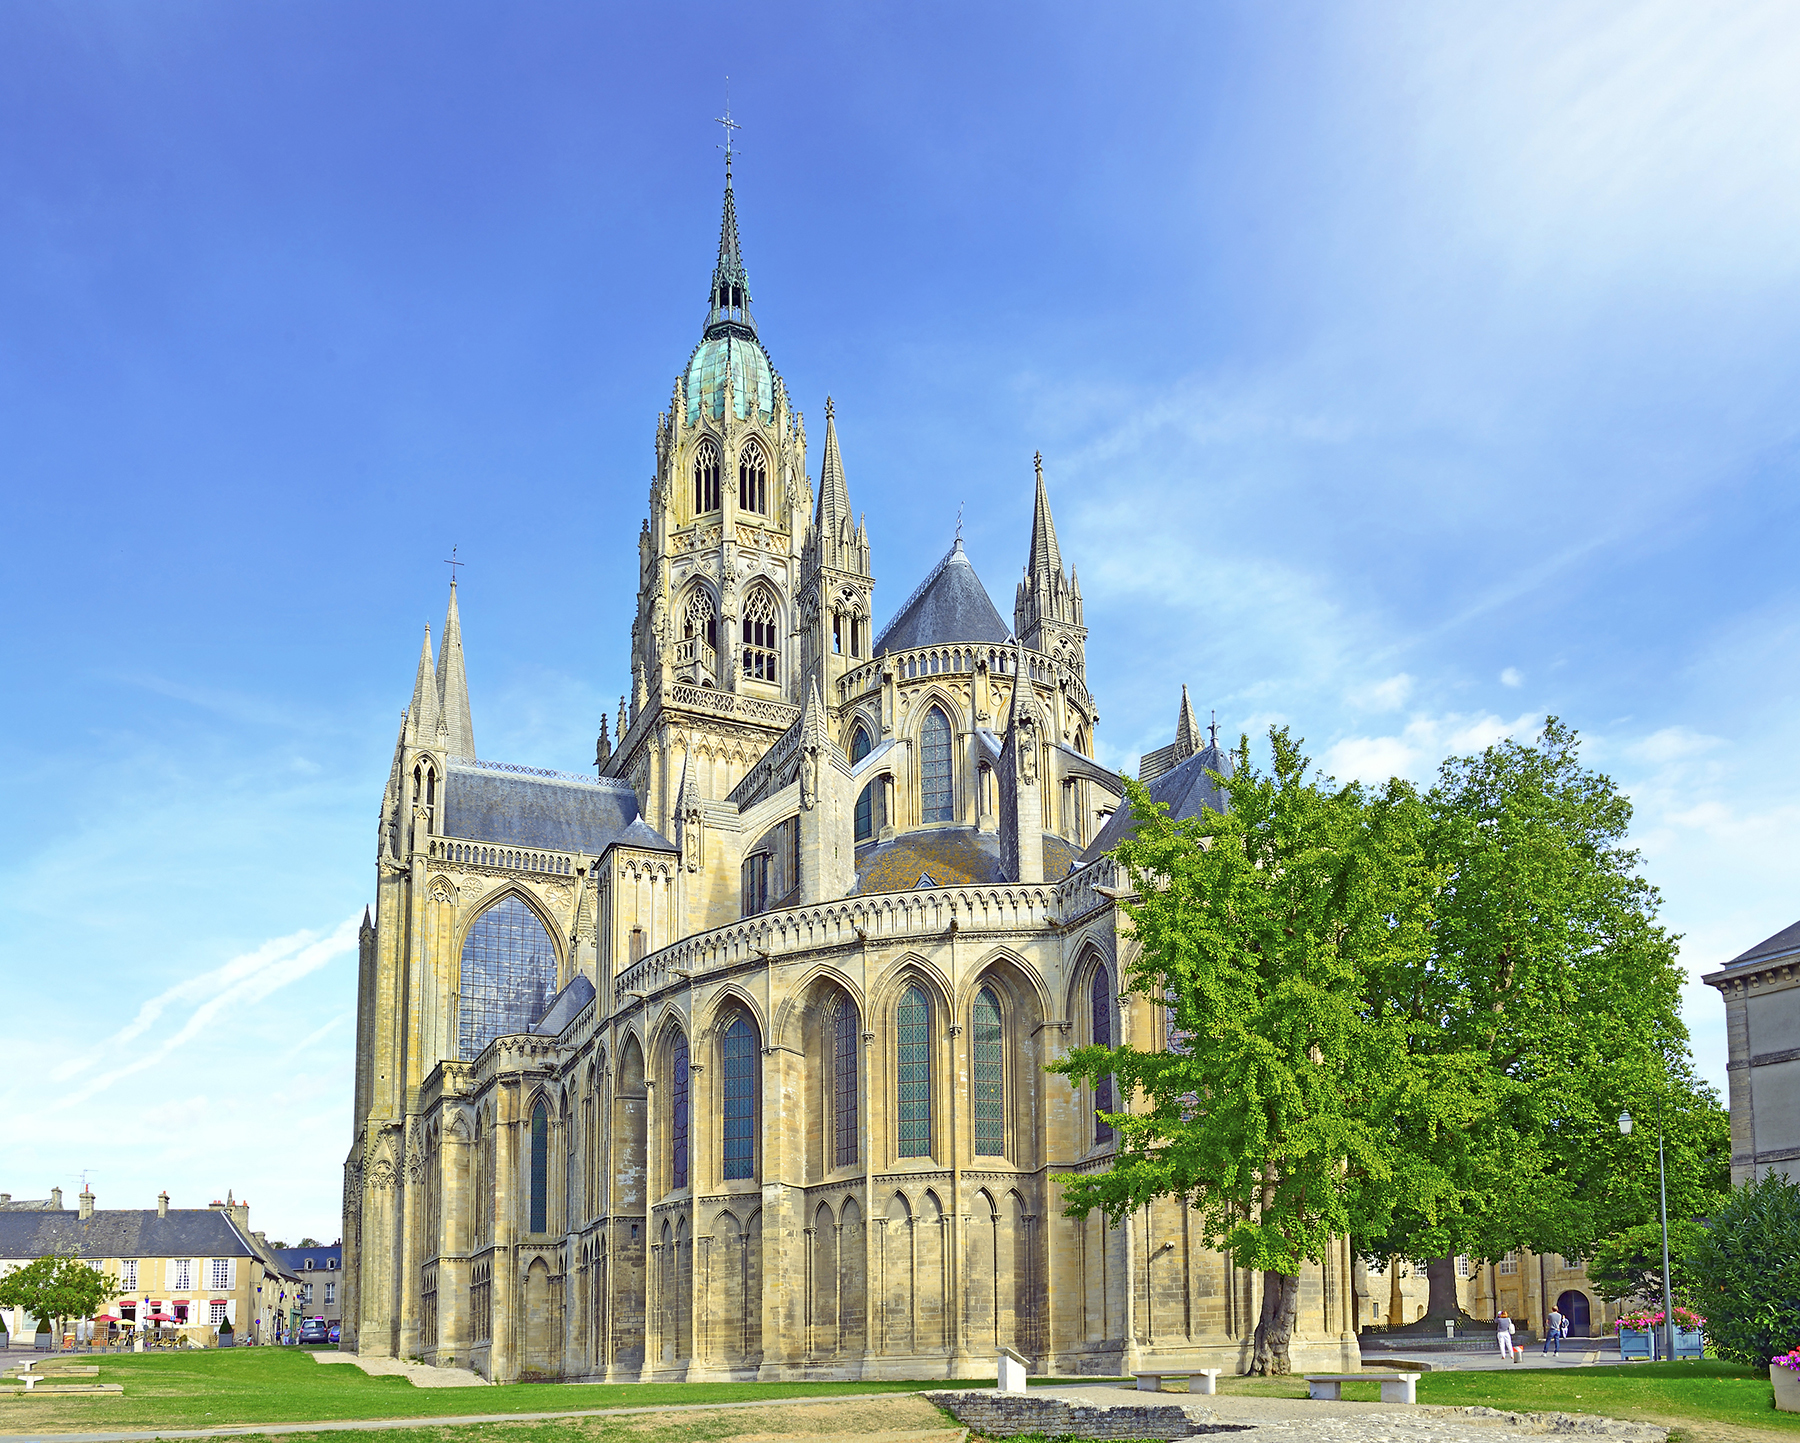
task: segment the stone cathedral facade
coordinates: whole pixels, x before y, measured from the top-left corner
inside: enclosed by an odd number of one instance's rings
[[[1044,1065],[1087,1041],[1163,1042],[1160,1010],[1119,990],[1132,942],[1115,905],[1119,779],[1091,759],[1099,712],[1086,684],[1082,592],[1062,559],[1041,469],[1010,625],[995,608],[960,541],[878,630],[870,534],[854,515],[831,402],[814,484],[806,427],[754,323],[728,169],[721,238],[704,331],[655,427],[655,473],[638,545],[631,692],[588,777],[477,759],[455,586],[436,654],[428,631],[380,810],[377,902],[361,933],[354,1138],[344,1169],[344,1343],[362,1352],[472,1367],[494,1379],[662,1380],[992,1376],[997,1346],[1019,1349],[1040,1372],[1111,1374],[1163,1357],[1242,1367],[1259,1307],[1258,1280],[1200,1244],[1184,1208],[1158,1204],[1120,1225],[1062,1215],[1060,1180],[1109,1165],[1114,1097],[1045,1074]],[[1296,1367],[1355,1365],[1347,1247],[1304,1276]],[[1219,800],[1208,770],[1228,765],[1196,725],[1183,691],[1175,741],[1146,757],[1143,775],[1178,816]]]

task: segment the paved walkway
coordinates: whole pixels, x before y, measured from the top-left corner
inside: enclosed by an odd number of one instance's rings
[[[491,1386],[490,1380],[472,1370],[465,1368],[432,1366],[395,1358],[364,1358],[356,1352],[341,1351],[317,1351],[310,1354],[317,1364],[352,1364],[370,1376],[403,1376],[417,1388],[441,1388]]]

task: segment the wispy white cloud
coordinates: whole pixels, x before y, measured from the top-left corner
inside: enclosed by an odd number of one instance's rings
[[[1499,678],[1502,684],[1510,688],[1517,688],[1523,685],[1524,678],[1523,674],[1518,668],[1509,666],[1503,669]]]
[[[1410,675],[1403,672],[1381,681],[1351,688],[1347,694],[1348,703],[1359,711],[1393,711],[1403,706],[1414,691],[1415,679]]]

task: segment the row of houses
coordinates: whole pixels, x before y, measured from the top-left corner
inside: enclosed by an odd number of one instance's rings
[[[98,1316],[133,1330],[150,1326],[172,1329],[198,1346],[216,1345],[226,1324],[235,1343],[268,1343],[286,1337],[301,1317],[319,1315],[309,1304],[321,1294],[306,1271],[270,1246],[264,1234],[249,1228],[249,1204],[231,1196],[202,1208],[173,1208],[165,1191],[152,1209],[98,1209],[93,1192],[84,1187],[75,1209],[64,1208],[61,1189],[54,1189],[48,1198],[21,1200],[0,1193],[0,1277],[31,1260],[50,1254],[74,1255],[116,1280],[114,1296]],[[16,1308],[0,1311],[0,1319],[12,1337],[31,1336],[37,1321]],[[330,1285],[335,1305],[336,1278]]]

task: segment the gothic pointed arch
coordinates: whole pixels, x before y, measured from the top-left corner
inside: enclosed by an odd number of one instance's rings
[[[919,815],[922,824],[956,821],[954,733],[948,714],[941,704],[933,704],[923,713],[918,730],[919,781]]]
[[[774,590],[765,580],[752,585],[743,600],[741,619],[741,669],[745,678],[776,684],[781,680],[779,641],[781,609],[779,599]]]
[[[458,1058],[470,1062],[496,1037],[527,1031],[544,1013],[555,996],[560,959],[555,930],[532,897],[520,888],[508,887],[486,900],[464,929],[458,953]]]
[[[749,1011],[740,1005],[724,1016],[718,1032],[719,1120],[722,1176],[726,1182],[752,1180],[757,1176],[758,1104],[760,1092],[760,1034]]]
[[[721,464],[719,447],[711,435],[702,437],[694,449],[691,468],[693,514],[697,516],[721,510]]]
[[[765,516],[769,513],[769,463],[762,444],[753,436],[745,440],[738,453],[738,473],[739,507],[742,511]]]

